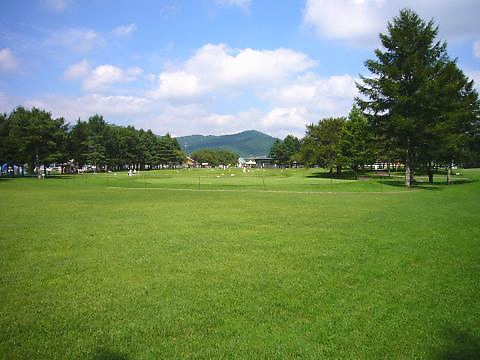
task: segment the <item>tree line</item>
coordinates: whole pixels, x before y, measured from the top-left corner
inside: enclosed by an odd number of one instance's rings
[[[239,156],[235,153],[227,150],[217,149],[203,149],[194,152],[189,156],[199,164],[208,163],[209,166],[213,166],[226,165],[235,166],[238,162]]]
[[[8,114],[0,114],[0,160],[4,163],[22,165],[27,164],[31,173],[42,165],[44,169],[51,163],[63,163],[74,160],[76,166],[80,168],[90,165],[95,171],[101,170],[151,169],[172,166],[182,163],[185,156],[181,150],[177,140],[168,134],[164,136],[157,136],[150,130],[136,129],[132,126],[125,127],[107,123],[100,114],[92,116],[86,121],[79,120],[70,128],[63,118],[52,118],[51,113],[37,108],[27,109],[23,107],[19,107]]]
[[[402,163],[405,170],[405,186],[412,186],[414,182],[414,172],[419,171],[426,172],[432,183],[434,169],[442,165],[450,176],[452,164],[480,166],[480,102],[473,82],[459,68],[456,60],[448,56],[446,43],[436,40],[438,28],[433,21],[425,22],[413,11],[405,9],[387,25],[387,34],[380,34],[382,49],[375,49],[376,59],[365,60],[365,65],[370,74],[361,78],[357,86],[360,94],[348,117],[328,118],[307,126],[305,136],[300,142],[299,150],[294,150],[289,137],[274,144],[270,154],[278,164],[283,164],[299,160],[306,165],[316,165],[340,172],[343,167],[349,167],[355,175],[362,166],[380,161],[386,163]]]

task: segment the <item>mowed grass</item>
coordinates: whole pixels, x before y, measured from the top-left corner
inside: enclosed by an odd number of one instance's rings
[[[466,183],[446,186],[439,180],[432,186],[426,184],[406,192],[395,178],[352,181],[326,178],[321,172],[272,172],[241,174],[229,178],[220,171],[198,171],[142,173],[138,177],[93,175],[41,180],[30,179],[0,180],[0,357],[7,359],[23,358],[90,359],[229,358],[478,358],[480,347],[480,170],[461,170],[461,177],[470,179]]]

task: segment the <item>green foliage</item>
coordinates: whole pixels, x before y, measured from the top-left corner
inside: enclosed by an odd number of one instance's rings
[[[383,50],[375,49],[376,60],[368,60],[364,63],[373,76],[368,77],[362,76],[362,83],[357,85],[363,97],[356,100],[358,104],[366,113],[372,128],[383,145],[387,158],[395,154],[406,164],[406,185],[411,186],[413,182],[413,169],[422,164],[429,164],[433,162],[448,163],[461,158],[461,154],[468,138],[467,134],[474,134],[471,130],[472,124],[478,121],[478,97],[472,84],[457,67],[455,62],[449,59],[446,50],[446,43],[435,40],[439,30],[432,21],[425,22],[413,11],[405,9],[388,24],[388,34],[380,34]]]
[[[165,136],[159,138],[157,146],[159,157],[160,164],[165,165],[179,164],[183,161],[185,156],[181,150],[177,140],[171,137],[171,135],[167,133]]]
[[[236,134],[216,136],[211,135],[207,136],[199,135],[186,136],[177,138],[181,147],[185,152],[190,153],[203,149],[216,149],[227,150],[238,154],[243,157],[256,156],[262,156],[266,155],[276,139],[264,133],[252,130],[250,131],[246,131]]]
[[[29,110],[22,107],[18,107],[7,117],[3,116],[1,129],[2,137],[5,136],[5,143],[2,145],[4,160],[12,162],[20,165],[27,164],[32,169],[41,165],[65,160],[66,156],[66,126],[63,118],[53,119],[50,113],[36,108]]]
[[[208,163],[210,166],[227,165],[233,166],[237,164],[238,160],[238,154],[229,151],[223,150],[207,149],[199,150],[191,154],[192,159],[193,159],[199,163]]]
[[[301,145],[300,140],[296,137],[292,135],[287,135],[283,141],[276,139],[271,148],[268,156],[273,158],[276,164],[281,165],[287,165],[292,163],[296,161],[295,155],[300,151]]]
[[[174,166],[182,163],[185,155],[181,152],[177,141],[168,134],[158,137],[150,130],[137,130],[132,126],[123,127],[106,123],[101,116],[95,115],[86,122],[78,121],[69,134],[71,141],[70,147],[75,150],[71,155],[81,165],[89,163],[98,166],[106,166],[111,169],[120,170],[133,167],[141,169],[150,168],[157,168],[161,166]]]
[[[307,125],[306,135],[303,140],[301,148],[303,163],[309,166],[317,165],[323,167],[331,169],[336,166],[338,170],[342,164],[342,160],[339,147],[343,127],[345,123],[346,119],[342,117],[338,118],[330,118],[324,119],[315,124]]]
[[[376,140],[370,127],[369,127],[367,118],[358,107],[354,106],[343,126],[339,142],[339,154],[341,159],[339,162],[350,167],[355,175],[356,176],[360,167],[369,164],[373,164],[377,161],[378,151],[376,145],[377,140]]]
[[[27,164],[31,167],[72,160],[80,167],[90,164],[96,168],[120,170],[134,167],[140,169],[151,168],[157,168],[161,166],[174,166],[182,163],[184,156],[176,139],[167,134],[160,137],[153,134],[151,130],[136,129],[132,126],[123,127],[109,124],[99,115],[94,115],[86,121],[78,120],[67,132],[67,126],[62,118],[52,119],[51,114],[45,111],[34,108],[30,110],[20,107],[8,115],[0,113],[0,162],[6,162],[19,165]]]
[[[426,137],[431,140],[427,142],[422,154],[424,162],[435,162],[443,164],[462,163],[468,160],[469,155],[466,150],[466,145],[477,137],[480,127],[480,105],[473,81],[469,80],[458,67],[455,61],[446,61],[439,69],[436,81],[432,82],[429,114],[427,115],[430,122],[426,130]]]

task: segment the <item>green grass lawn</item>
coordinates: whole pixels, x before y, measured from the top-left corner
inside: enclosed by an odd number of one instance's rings
[[[296,358],[394,358],[479,358],[480,348],[480,170],[462,170],[457,184],[446,186],[440,176],[433,185],[422,183],[412,191],[404,190],[401,177],[354,180],[331,179],[321,172],[289,169],[250,172],[197,170],[145,172],[133,178],[120,174],[77,176],[64,178],[0,180],[0,359],[45,359]]]

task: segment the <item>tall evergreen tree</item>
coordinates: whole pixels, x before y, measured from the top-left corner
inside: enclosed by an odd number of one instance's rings
[[[455,61],[448,61],[441,66],[437,77],[433,83],[430,100],[432,104],[428,115],[431,122],[428,129],[427,148],[424,152],[427,162],[427,168],[430,182],[434,181],[431,162],[439,163],[447,166],[447,179],[449,183],[452,164],[466,162],[468,156],[467,151],[467,146],[478,134],[480,119],[480,105],[473,81],[469,80],[458,67]]]
[[[31,169],[36,168],[38,177],[41,178],[40,167],[43,164],[45,169],[47,165],[56,161],[63,161],[66,157],[65,149],[66,135],[66,125],[63,118],[52,119],[51,113],[35,108],[28,110],[20,106],[9,115],[10,128],[10,134],[16,141],[17,146],[15,158],[22,163],[27,163]]]
[[[71,159],[81,167],[87,164],[87,156],[89,149],[88,147],[89,131],[88,123],[78,119],[75,125],[73,126],[68,134],[67,140],[68,142],[67,148]]]
[[[446,42],[434,42],[439,30],[432,21],[425,22],[413,11],[405,9],[388,24],[388,34],[379,34],[384,50],[376,49],[375,54],[378,60],[366,60],[365,65],[372,74],[372,77],[361,76],[362,83],[357,85],[360,92],[365,98],[357,98],[357,103],[367,114],[373,126],[379,137],[389,139],[390,145],[403,151],[403,159],[405,163],[405,184],[410,187],[413,183],[413,170],[422,153],[424,144],[428,135],[427,129],[429,125],[428,108],[431,84],[437,76],[440,65],[448,60],[446,52]]]

